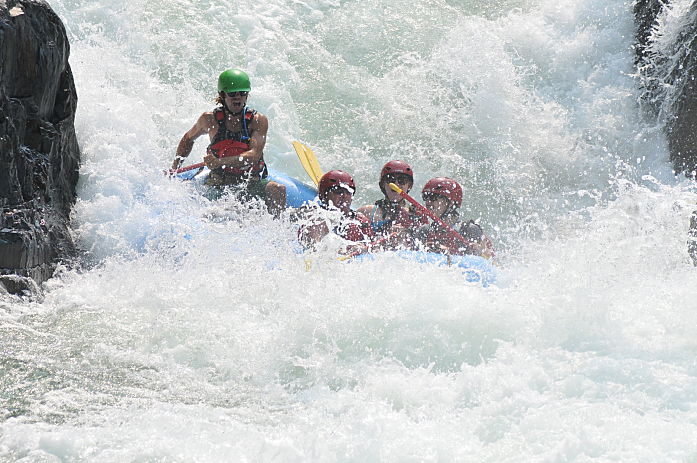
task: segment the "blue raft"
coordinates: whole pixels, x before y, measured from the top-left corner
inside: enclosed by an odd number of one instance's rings
[[[297,208],[308,202],[313,201],[317,196],[317,190],[300,181],[272,168],[268,168],[268,179],[286,186],[286,203],[287,207]],[[206,166],[202,168],[190,170],[177,174],[177,178],[184,180],[191,180],[202,185],[210,172]]]
[[[447,255],[436,253],[416,251],[403,250],[399,251],[390,251],[379,254],[364,254],[356,256],[352,259],[356,261],[373,260],[379,255],[389,255],[398,257],[402,259],[435,266],[456,268],[461,271],[467,282],[475,285],[488,286],[496,281],[496,270],[490,261],[480,256],[468,255]]]

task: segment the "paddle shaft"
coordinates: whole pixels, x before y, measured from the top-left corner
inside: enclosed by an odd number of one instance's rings
[[[181,168],[176,169],[173,173],[176,174],[184,172],[195,169],[200,168],[205,166],[205,162],[199,162],[201,163],[192,164],[192,165]]]
[[[451,237],[456,239],[467,246],[473,245],[474,243],[464,237],[454,229],[437,216],[430,210],[421,204],[412,197],[406,193],[394,183],[390,183],[389,185],[391,189],[398,193],[398,194],[416,207],[417,213],[427,216],[440,225],[441,225]]]

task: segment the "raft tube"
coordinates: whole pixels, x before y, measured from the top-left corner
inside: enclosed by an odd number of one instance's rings
[[[317,196],[317,190],[310,186],[275,169],[268,168],[268,179],[286,186],[286,203],[287,207],[297,208],[308,202],[315,200]],[[199,169],[195,169],[183,172],[176,175],[180,180],[190,180],[202,185],[211,171],[206,167]]]
[[[369,253],[356,256],[350,260],[355,261],[374,260],[377,255],[386,256],[395,256],[405,260],[442,267],[447,267],[456,268],[461,271],[468,283],[485,287],[496,281],[496,270],[490,261],[480,256],[468,255],[446,255],[437,253],[403,250],[398,251],[389,251],[378,254],[373,254]]]

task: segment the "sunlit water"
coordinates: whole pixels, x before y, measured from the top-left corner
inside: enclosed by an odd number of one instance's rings
[[[694,184],[673,176],[659,122],[639,110],[639,78],[634,73],[632,2],[600,0],[425,0],[210,1],[113,1],[60,0],[51,4],[64,21],[72,43],[71,63],[80,98],[76,124],[83,157],[73,230],[83,253],[81,269],[64,269],[45,286],[42,300],[0,299],[1,388],[0,461],[198,462],[229,461],[267,462],[697,461],[697,304],[693,294],[697,277],[685,250],[687,223],[696,198]],[[378,199],[377,173],[385,161],[400,157],[415,166],[417,192],[429,177],[449,174],[465,185],[465,214],[478,220],[497,244],[500,276],[496,286],[469,286],[458,272],[382,257],[362,263],[340,263],[329,249],[314,256],[310,268],[294,251],[295,230],[287,217],[274,222],[261,210],[241,211],[231,199],[210,203],[190,185],[167,180],[161,172],[171,164],[177,142],[202,111],[212,108],[217,73],[238,66],[250,71],[253,88],[249,104],[268,115],[272,125],[265,155],[272,166],[306,181],[289,142],[298,138],[314,148],[324,169],[340,168],[353,173],[358,183],[357,206]],[[664,15],[655,50],[670,55],[670,38],[687,8]],[[190,160],[199,162],[206,144],[201,138]]]

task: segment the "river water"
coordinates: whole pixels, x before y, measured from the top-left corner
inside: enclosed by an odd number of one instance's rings
[[[72,226],[82,254],[80,268],[61,268],[40,299],[0,298],[1,387],[0,460],[28,462],[609,462],[697,462],[697,303],[693,295],[697,276],[686,253],[686,229],[697,195],[694,183],[673,175],[660,122],[640,109],[641,78],[634,71],[632,1],[613,0],[269,0],[262,2],[219,0],[58,0],[49,2],[64,21],[71,41],[71,63],[80,97],[76,125],[84,157]],[[465,186],[464,215],[478,220],[497,245],[499,282],[487,288],[467,284],[458,272],[383,257],[356,264],[338,262],[331,251],[317,253],[310,268],[294,251],[294,225],[286,218],[275,222],[260,210],[243,211],[230,199],[209,203],[190,185],[168,180],[162,173],[171,163],[178,140],[202,112],[212,108],[217,74],[229,67],[245,68],[253,78],[249,104],[270,117],[266,159],[272,167],[309,182],[290,145],[299,139],[313,148],[323,168],[349,170],[357,180],[356,206],[378,200],[377,172],[388,159],[406,159],[415,168],[417,192],[429,177],[448,175]],[[675,10],[661,22],[664,42],[681,11]],[[189,160],[199,162],[207,144],[201,138]]]

